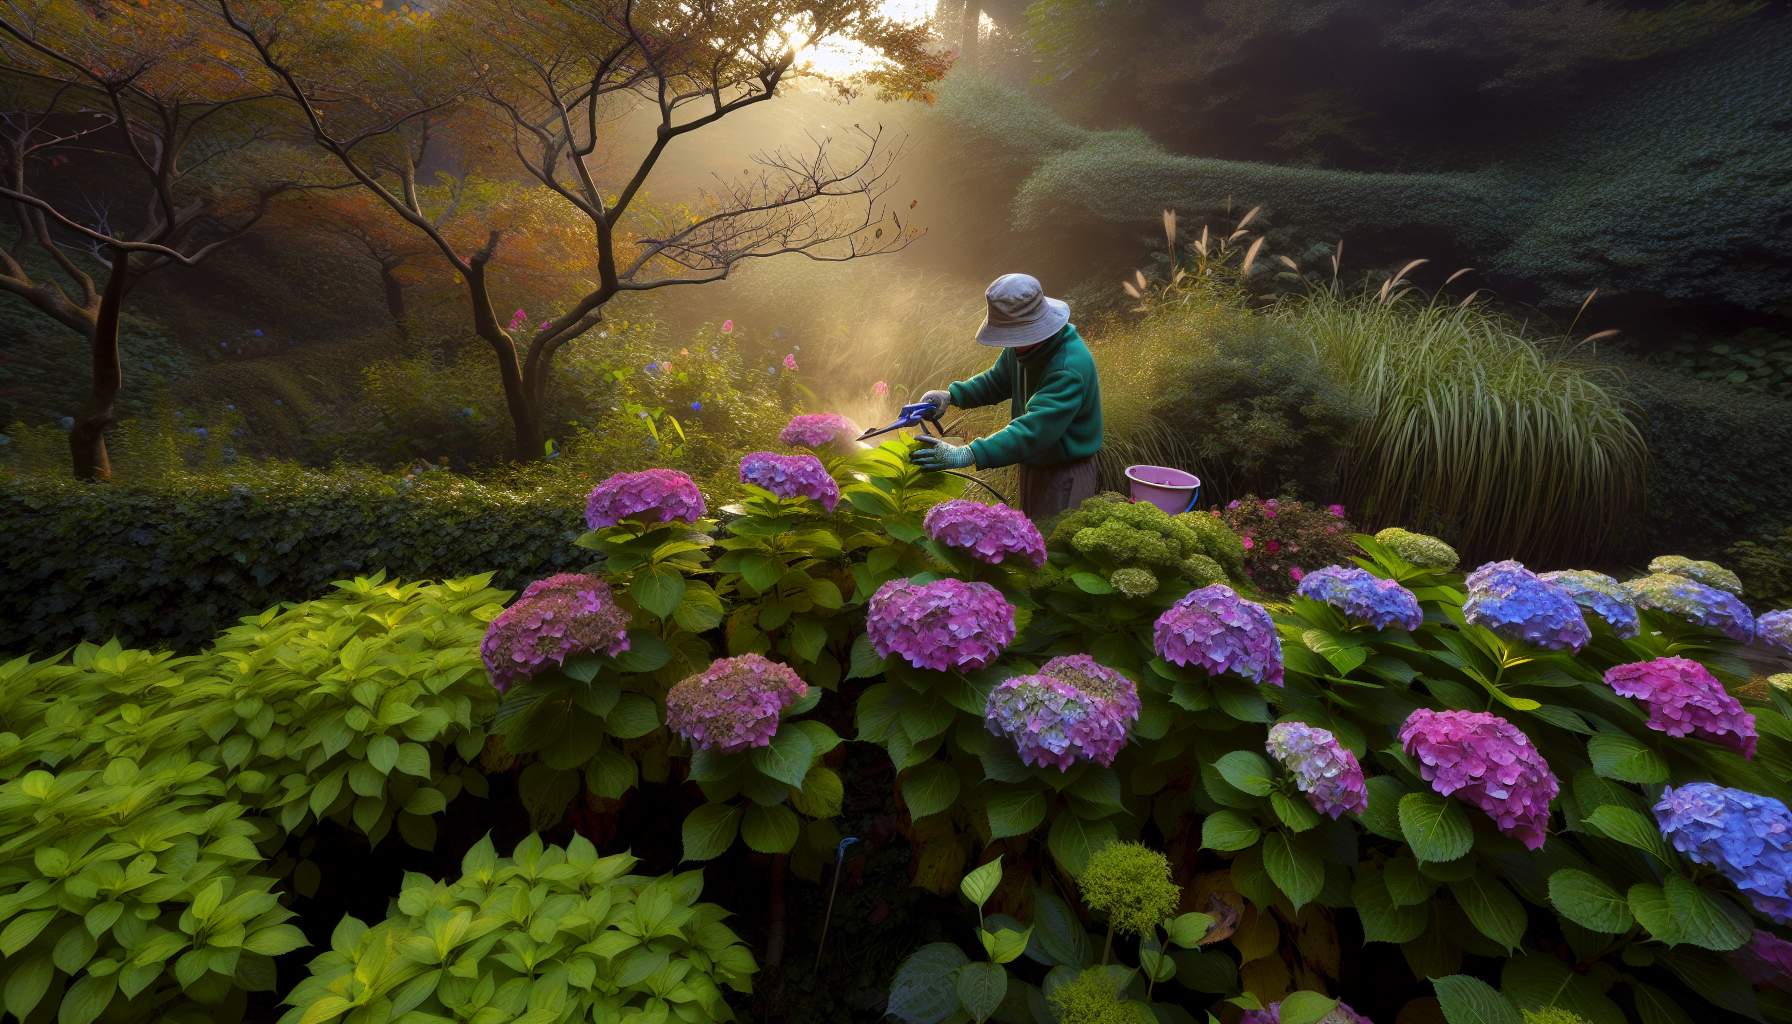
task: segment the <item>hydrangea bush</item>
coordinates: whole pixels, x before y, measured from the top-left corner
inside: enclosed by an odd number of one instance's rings
[[[1296,590],[1299,596],[1324,603],[1336,609],[1352,622],[1365,624],[1379,630],[1394,626],[1415,631],[1423,621],[1423,614],[1413,593],[1394,580],[1380,578],[1359,567],[1334,566],[1319,569],[1305,575]]]
[[[1158,617],[1153,631],[1156,653],[1171,665],[1199,667],[1212,675],[1236,674],[1255,683],[1279,686],[1284,682],[1281,645],[1274,621],[1264,607],[1243,598],[1225,584],[1215,584],[1189,593]]]
[[[963,551],[980,561],[997,565],[1011,558],[1037,568],[1046,562],[1045,542],[1036,526],[1022,513],[1004,504],[988,504],[956,498],[936,506],[924,518],[924,527],[929,537],[946,547]]]
[[[921,584],[901,579],[882,585],[869,603],[866,628],[873,649],[882,657],[898,656],[917,668],[936,671],[980,669],[994,662],[1016,635],[1014,609],[1000,592],[987,583],[943,579]]]
[[[588,498],[586,520],[592,530],[604,529],[630,520],[644,524],[677,522],[695,523],[707,513],[706,503],[700,490],[688,475],[669,469],[649,469],[613,475],[595,487]]]
[[[1280,722],[1269,730],[1266,748],[1274,760],[1290,772],[1298,788],[1307,798],[1315,810],[1335,820],[1346,812],[1360,814],[1367,810],[1367,796],[1362,769],[1355,755],[1341,745],[1331,731],[1297,722]]]
[[[1579,606],[1567,592],[1548,583],[1516,561],[1485,563],[1467,577],[1468,596],[1461,606],[1465,621],[1488,629],[1503,639],[1550,651],[1579,651],[1592,637]]]
[[[1665,657],[1657,659],[1615,666],[1605,671],[1605,681],[1618,694],[1638,700],[1649,711],[1648,727],[1675,737],[1692,736],[1735,749],[1746,758],[1754,757],[1757,741],[1755,719],[1702,664],[1683,657]]]
[[[1528,737],[1511,723],[1491,713],[1454,710],[1440,712],[1422,708],[1414,711],[1402,726],[1398,737],[1404,749],[1417,760],[1421,777],[1440,795],[1459,799],[1485,812],[1501,832],[1512,835],[1533,851],[1544,846],[1551,806],[1560,789],[1558,780]]]
[[[780,455],[770,452],[757,452],[745,456],[740,460],[739,475],[742,483],[758,487],[780,498],[788,499],[805,498],[818,503],[831,513],[841,498],[839,486],[823,464],[813,455]]]
[[[562,666],[569,656],[586,653],[614,656],[628,650],[629,613],[617,606],[608,584],[597,577],[579,574],[560,574],[530,583],[516,602],[491,621],[480,649],[487,669],[500,693],[550,666]]]

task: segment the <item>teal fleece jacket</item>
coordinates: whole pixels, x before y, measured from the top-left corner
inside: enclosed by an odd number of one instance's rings
[[[1092,355],[1074,325],[1069,325],[1022,358],[1012,349],[1003,350],[992,368],[968,380],[953,382],[948,389],[952,405],[966,409],[992,405],[1009,401],[1011,421],[1002,430],[970,443],[976,467],[986,469],[1016,464],[1051,465],[1080,460],[1095,455],[1102,445],[1103,431],[1098,377]]]

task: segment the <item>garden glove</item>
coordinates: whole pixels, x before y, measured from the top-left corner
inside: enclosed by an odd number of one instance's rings
[[[928,446],[914,450],[911,456],[913,463],[924,470],[939,471],[968,468],[974,465],[973,453],[968,446],[955,445],[926,436],[916,438]]]
[[[921,400],[932,405],[935,410],[926,418],[937,421],[942,417],[950,404],[950,394],[944,390],[931,390],[921,395]]]

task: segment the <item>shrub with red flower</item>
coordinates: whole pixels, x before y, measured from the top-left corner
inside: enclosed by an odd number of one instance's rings
[[[1360,552],[1350,538],[1354,530],[1340,505],[1321,507],[1290,499],[1248,497],[1230,502],[1216,513],[1239,536],[1244,547],[1244,570],[1251,583],[1266,593],[1284,597],[1294,589],[1308,572],[1323,566],[1348,563],[1350,557]]]

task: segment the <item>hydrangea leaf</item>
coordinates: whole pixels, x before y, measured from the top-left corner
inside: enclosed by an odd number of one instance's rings
[[[772,854],[789,852],[796,842],[801,827],[796,814],[789,808],[781,805],[765,806],[755,804],[746,808],[740,823],[740,834],[750,848],[757,852]]]
[[[974,905],[981,908],[1000,884],[1002,877],[1002,858],[999,854],[997,858],[980,866],[965,876],[961,881],[959,887],[961,894]]]
[[[1462,881],[1450,883],[1449,887],[1457,902],[1478,931],[1511,952],[1522,944],[1527,918],[1523,905],[1504,884],[1483,870]]]
[[[920,819],[949,809],[957,799],[960,791],[960,779],[951,766],[941,762],[927,762],[906,772],[901,783],[902,799],[913,819]]]
[[[683,574],[669,567],[656,565],[637,572],[630,587],[630,595],[641,608],[662,619],[668,618],[678,608],[686,590],[686,580]]]
[[[1202,848],[1223,852],[1233,852],[1254,846],[1261,836],[1261,830],[1257,823],[1239,812],[1228,809],[1223,809],[1207,816],[1202,825]]]
[[[1267,760],[1251,751],[1240,750],[1231,752],[1218,759],[1215,766],[1222,778],[1237,790],[1252,796],[1262,797],[1268,795],[1272,789],[1271,769]]]
[[[720,856],[733,844],[739,827],[740,808],[727,804],[706,804],[689,813],[682,824],[683,861],[704,861]]]
[[[1720,952],[1738,949],[1747,943],[1754,930],[1748,915],[1728,899],[1705,889],[1680,875],[1671,875],[1662,883],[1667,905],[1677,924],[1682,942]]]
[[[1313,849],[1286,833],[1278,831],[1267,835],[1263,845],[1263,864],[1270,878],[1287,897],[1297,911],[1317,896],[1323,886],[1325,874],[1323,861]]]
[[[1466,814],[1458,803],[1430,793],[1413,792],[1402,797],[1398,806],[1398,817],[1403,837],[1420,862],[1449,862],[1466,855],[1474,844],[1474,835]]]
[[[962,1008],[979,1024],[993,1015],[1005,997],[1009,980],[1007,972],[1001,965],[992,963],[970,962],[959,967],[955,981],[955,988]]]
[[[1590,872],[1572,868],[1564,868],[1553,873],[1547,882],[1550,901],[1564,918],[1588,930],[1605,934],[1624,934],[1635,922],[1629,903],[1624,895]]]
[[[1045,795],[1034,789],[1010,789],[992,796],[988,799],[985,809],[992,840],[1028,834],[1043,823],[1047,809]]]
[[[1648,853],[1663,864],[1669,863],[1669,853],[1658,829],[1640,813],[1629,808],[1608,804],[1594,808],[1584,819],[1600,834]]]
[[[1503,994],[1479,979],[1465,975],[1452,975],[1433,979],[1432,983],[1447,1024],[1523,1024],[1519,1012]]]

